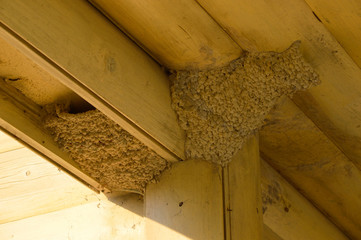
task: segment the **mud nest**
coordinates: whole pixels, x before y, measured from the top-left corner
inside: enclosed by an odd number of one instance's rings
[[[285,95],[291,97],[296,91],[307,89],[320,83],[318,75],[304,59],[299,49],[300,42],[296,41],[287,50],[281,53],[273,52],[246,52],[239,58],[220,68],[204,71],[193,70],[189,71],[178,71],[171,74],[172,84],[171,89],[172,105],[178,116],[180,125],[186,132],[185,152],[186,158],[207,160],[218,164],[225,165],[231,160],[233,156],[242,146],[243,142],[261,126],[265,118],[281,96]]]
[[[167,161],[158,155],[103,114],[97,110],[93,110],[82,113],[74,114],[68,113],[66,109],[60,105],[47,106],[48,115],[44,119],[44,125],[54,136],[55,140],[63,150],[69,153],[72,159],[79,164],[81,170],[88,174],[102,185],[113,191],[131,191],[143,194],[146,184],[154,180],[168,165]]]

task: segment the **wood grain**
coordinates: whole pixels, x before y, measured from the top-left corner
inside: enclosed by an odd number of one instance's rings
[[[235,155],[233,159],[224,170],[224,191],[226,224],[229,225],[229,231],[226,239],[247,239],[260,240],[264,238],[263,233],[262,206],[260,184],[260,162],[258,140],[258,135],[249,138],[240,151]]]
[[[224,235],[222,187],[222,174],[221,167],[204,161],[198,161],[190,160],[174,164],[169,170],[164,172],[157,183],[148,185],[146,189],[145,198],[146,234],[149,240],[159,240],[172,239],[176,240],[185,239],[203,239],[216,240],[223,239]]]
[[[96,193],[81,183],[77,181],[47,161],[26,148],[0,153],[0,224],[42,214],[90,202],[96,201],[100,198]]]
[[[55,240],[84,239],[88,240],[111,239],[133,240],[137,239],[141,240],[146,239],[144,235],[144,220],[142,216],[142,202],[135,196],[125,196],[110,200],[103,200],[62,210],[46,214],[36,216],[25,219],[4,224],[0,224],[0,238],[4,239],[25,240],[29,239],[48,240],[48,239]]]
[[[329,1],[325,0],[305,0],[311,8],[312,10],[322,23],[346,51],[359,67],[361,67],[361,49],[360,45],[361,37],[361,31],[360,27],[361,23],[361,2],[357,0]]]
[[[271,165],[277,170],[309,199],[334,222],[349,235],[356,239],[361,238],[361,222],[359,221],[361,214],[361,184],[361,174],[357,167],[350,161],[345,156],[315,125],[290,101],[283,101],[279,105],[267,119],[266,124],[260,132],[260,145],[261,151]]]
[[[9,136],[3,132],[0,131],[0,153],[4,153],[5,152],[14,150],[22,148],[24,148],[24,146],[20,143]]]
[[[306,239],[313,240],[325,240],[348,239],[340,230],[323,215],[293,187],[273,169],[264,161],[261,161],[261,182],[263,209],[263,219],[265,224],[282,239],[293,240],[302,240]]]
[[[163,0],[154,1],[148,0],[139,1],[125,0],[121,1],[113,0],[92,0],[91,2],[117,24],[122,30],[130,35],[135,41],[152,55],[156,59],[161,63],[171,69],[202,69],[226,64],[240,55],[241,51],[237,45],[202,8],[193,0],[179,0],[175,1]]]

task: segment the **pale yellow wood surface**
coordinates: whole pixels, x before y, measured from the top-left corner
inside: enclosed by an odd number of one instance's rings
[[[344,0],[340,1],[336,0],[305,0],[323,24],[330,32],[357,64],[361,68],[361,48],[360,44],[361,40],[361,2],[358,0]]]
[[[127,196],[109,200],[103,200],[54,212],[0,225],[0,239],[29,240],[35,239],[40,240],[114,240],[120,239],[123,240],[141,240],[145,239],[143,234],[144,232],[144,219],[142,216],[142,202],[135,196]]]
[[[157,183],[147,185],[145,196],[145,210],[146,222],[145,231],[148,240],[182,240],[188,239],[201,240],[218,240],[223,239],[224,235],[222,187],[222,174],[221,167],[204,161],[196,161],[190,160],[174,164],[170,169],[165,171]]]
[[[273,232],[283,239],[292,240],[344,240],[348,239],[341,231],[322,214],[306,199],[294,188],[273,169],[264,161],[261,161],[261,182],[263,209],[263,221]]]
[[[19,149],[24,147],[23,145],[6,134],[0,131],[0,153],[1,153],[13,150]]]
[[[241,47],[248,50],[273,51],[281,51],[287,48],[294,40],[302,40],[302,51],[305,57],[319,74],[322,84],[306,92],[297,94],[294,99],[297,104],[316,124],[323,131],[340,147],[346,155],[361,167],[361,129],[360,125],[361,113],[361,70],[353,61],[325,27],[316,18],[307,4],[304,0],[288,0],[272,1],[256,0],[251,2],[243,0],[239,1],[231,0],[197,0],[205,9],[231,36]]]
[[[324,135],[321,132],[291,101],[283,101],[267,119],[266,124],[260,132],[260,145],[261,151],[272,165],[278,170],[321,210],[326,213],[326,215],[349,235],[356,239],[361,238],[361,223],[360,219],[361,213],[361,176],[360,172],[354,164],[346,158],[342,152]]]
[[[151,55],[161,63],[172,69],[201,68],[213,67],[219,65],[225,64],[239,56],[241,51],[237,45],[202,8],[198,3],[193,0],[179,0],[175,1],[163,0],[154,1],[150,0],[139,1],[127,0],[120,1],[116,0],[92,0],[92,2],[116,23],[142,46],[151,53]]]
[[[258,135],[249,138],[240,151],[235,155],[233,159],[224,170],[224,178],[225,212],[226,222],[229,228],[226,239],[246,239],[259,240],[263,239],[263,231],[262,208],[260,184],[260,162],[258,142]]]
[[[77,181],[47,161],[26,148],[0,153],[0,224],[50,212],[98,200],[100,196],[90,189],[81,183]]]
[[[1,7],[0,12],[0,33],[3,38],[66,85],[107,115],[129,132],[165,158],[171,161],[175,161],[184,154],[184,134],[177,123],[175,113],[171,110],[168,78],[159,65],[123,34],[91,5],[85,1],[61,0],[44,1],[40,0],[29,1],[13,0],[0,0]],[[159,142],[163,143],[166,147],[162,146]]]

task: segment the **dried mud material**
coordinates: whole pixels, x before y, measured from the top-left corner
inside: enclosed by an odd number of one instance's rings
[[[202,71],[194,70],[174,71],[171,76],[172,83],[171,87],[172,107],[177,113],[180,126],[186,131],[185,154],[187,159],[200,159],[223,165],[227,164],[249,136],[261,127],[266,116],[274,106],[279,98],[285,95],[291,97],[296,91],[305,90],[320,83],[318,75],[304,59],[300,51],[300,41],[296,41],[285,51],[281,53],[273,52],[246,52],[239,58],[220,68]]]
[[[49,105],[45,108],[48,114],[44,119],[44,125],[54,136],[55,140],[63,150],[69,153],[72,159],[80,165],[81,170],[112,191],[129,191],[143,194],[146,184],[154,180],[168,165],[167,161],[162,158],[99,111],[97,110],[92,110],[82,113],[73,114],[69,113],[65,105]]]

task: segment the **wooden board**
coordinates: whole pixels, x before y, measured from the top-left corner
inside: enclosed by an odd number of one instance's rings
[[[3,132],[0,131],[0,153],[4,153],[5,152],[14,150],[22,148],[24,148],[24,146],[20,143],[9,136]]]
[[[285,49],[296,40],[302,40],[302,51],[305,57],[319,74],[322,84],[305,92],[296,94],[293,99],[297,104],[315,123],[323,131],[342,149],[345,154],[361,168],[361,129],[360,125],[361,113],[361,70],[353,61],[325,27],[318,21],[305,1],[301,0],[289,1],[290,0],[272,1],[255,0],[250,5],[249,1],[220,0],[197,0],[204,8],[230,35],[241,47],[247,50],[271,51],[281,51]]]
[[[263,219],[265,224],[268,227],[282,239],[293,240],[335,240],[348,239],[340,230],[323,215],[293,187],[274,170],[264,161],[261,161],[261,182],[263,209]]]
[[[193,0],[179,0],[175,1],[161,0],[156,1],[146,0],[140,1],[125,0],[121,1],[113,0],[92,0],[91,2],[117,24],[120,28],[131,36],[140,46],[149,51],[151,55],[161,63],[171,69],[204,68],[225,64],[239,56],[241,51],[237,45],[202,8]]]
[[[360,219],[361,213],[361,184],[361,174],[352,162],[348,160],[338,148],[324,135],[320,131],[291,101],[283,101],[267,119],[267,122],[260,134],[260,143],[261,151],[271,165],[273,166],[295,186],[323,212],[350,236],[356,239],[361,238],[361,223]]]
[[[361,31],[360,27],[361,23],[361,2],[357,0],[329,1],[325,0],[305,0],[322,23],[330,32],[346,51],[360,68],[361,66],[361,49],[360,45],[361,39]]]
[[[90,189],[81,183],[77,181],[47,161],[26,148],[0,153],[0,224],[25,218],[67,208],[74,206],[99,200],[100,196]]]
[[[0,224],[0,238],[4,239],[25,240],[29,239],[46,240],[56,240],[83,239],[90,240],[109,239],[109,240],[116,239],[129,240],[140,239],[138,240],[146,239],[143,234],[144,232],[144,221],[142,215],[142,201],[139,201],[136,196],[127,196],[114,199],[111,201],[103,200],[50,213],[29,218],[4,224]]]
[[[148,185],[146,189],[145,198],[146,233],[147,239],[151,240],[174,239],[172,240],[195,239],[203,239],[216,240],[223,239],[224,235],[222,181],[222,174],[221,167],[204,161],[190,161],[180,162],[175,164],[168,170],[164,172],[157,183]]]
[[[258,142],[258,135],[256,136],[251,136],[241,149],[235,156],[231,162],[223,170],[224,181],[224,192],[226,227],[227,232],[226,239],[246,239],[259,240],[263,239],[263,231],[262,208],[260,184],[260,162]]]
[[[171,108],[168,78],[159,65],[122,33],[86,1],[56,0],[45,2],[41,0],[30,1],[12,0],[0,0],[0,35],[8,42],[64,84],[111,118],[126,130],[169,161],[176,161],[184,155],[184,133],[177,124],[176,115]],[[165,147],[159,143],[165,143]]]

